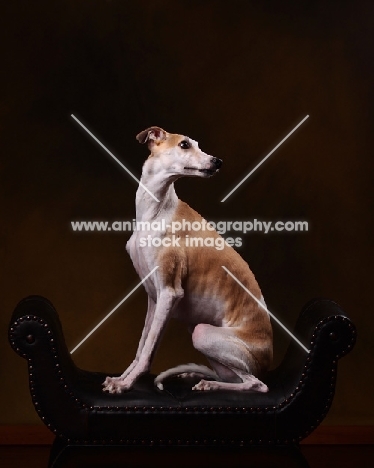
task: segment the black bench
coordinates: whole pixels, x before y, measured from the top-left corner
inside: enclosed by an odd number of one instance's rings
[[[15,351],[28,361],[30,390],[34,406],[44,423],[56,435],[49,466],[55,467],[68,449],[87,446],[108,447],[197,447],[273,447],[295,446],[318,426],[328,412],[334,396],[338,359],[350,351],[355,343],[356,332],[353,324],[336,303],[323,299],[311,300],[302,310],[294,331],[299,340],[310,350],[309,355],[292,341],[281,364],[263,379],[270,389],[266,394],[227,391],[205,392],[191,391],[192,382],[176,378],[166,381],[162,392],[153,385],[154,375],[144,375],[131,390],[120,395],[103,394],[101,385],[107,374],[85,371],[76,367],[67,349],[58,315],[52,304],[44,297],[32,296],[20,301],[12,316],[9,331],[9,340]]]

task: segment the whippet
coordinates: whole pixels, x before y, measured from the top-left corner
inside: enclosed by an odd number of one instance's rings
[[[148,298],[148,308],[144,326],[135,359],[120,377],[107,377],[103,384],[105,392],[120,393],[130,389],[139,376],[149,371],[156,350],[168,320],[173,317],[186,322],[192,334],[192,345],[206,356],[212,368],[195,364],[180,365],[161,373],[155,380],[156,387],[163,389],[163,379],[177,375],[185,376],[192,375],[202,377],[192,390],[212,390],[223,389],[267,392],[268,388],[259,378],[269,369],[272,359],[272,329],[268,313],[221,267],[225,265],[256,298],[264,303],[258,283],[247,264],[235,250],[226,244],[218,251],[214,246],[192,247],[186,242],[189,238],[197,235],[202,238],[224,239],[214,230],[189,231],[187,222],[174,242],[160,242],[172,236],[170,227],[174,221],[182,220],[201,223],[206,222],[198,213],[177,197],[173,184],[179,177],[190,176],[208,178],[217,173],[223,162],[201,151],[197,142],[185,136],[169,133],[158,127],[151,127],[138,134],[136,138],[141,143],[147,143],[151,153],[144,164],[140,184],[136,194],[136,222],[159,223],[164,226],[163,230],[135,230],[126,247],[138,274],[142,279],[158,265],[158,269],[144,282]],[[157,243],[149,242],[159,238]]]

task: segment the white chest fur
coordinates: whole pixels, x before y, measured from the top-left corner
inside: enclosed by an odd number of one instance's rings
[[[140,187],[137,194],[136,203],[136,229],[127,243],[126,249],[140,278],[145,278],[157,265],[158,252],[163,240],[167,236],[168,229],[173,219],[178,202],[173,186],[171,186],[167,197],[161,202],[156,202]],[[144,284],[147,293],[155,302],[157,297],[157,275],[152,275]]]

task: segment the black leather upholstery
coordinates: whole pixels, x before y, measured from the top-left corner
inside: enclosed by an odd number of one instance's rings
[[[9,330],[9,339],[16,352],[28,360],[31,396],[36,409],[43,421],[57,436],[59,440],[69,444],[174,445],[222,445],[237,446],[269,444],[276,445],[295,444],[308,435],[322,420],[330,407],[334,393],[338,359],[352,349],[356,336],[355,327],[335,302],[323,299],[312,300],[303,308],[295,329],[295,334],[310,351],[309,355],[295,343],[291,343],[282,363],[263,379],[271,390],[266,394],[227,391],[207,392],[191,391],[191,383],[181,379],[167,381],[163,392],[153,386],[153,376],[145,375],[137,382],[132,390],[120,395],[110,395],[102,392],[101,384],[106,375],[82,370],[76,367],[67,349],[59,319],[54,307],[47,299],[34,295],[21,301],[13,313]]]

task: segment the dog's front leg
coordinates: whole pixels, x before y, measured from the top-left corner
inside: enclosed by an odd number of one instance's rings
[[[154,311],[153,317],[147,315],[146,324],[144,328],[141,341],[138,350],[140,354],[131,366],[131,370],[124,373],[124,377],[114,378],[107,378],[104,384],[104,390],[113,393],[121,393],[122,391],[129,390],[138,378],[149,370],[163,331],[171,314],[173,308],[179,300],[183,297],[183,293],[177,292],[171,288],[166,288],[160,292]]]
[[[132,362],[136,364],[139,360],[142,351],[147,337],[149,333],[153,320],[156,307],[156,303],[148,296],[148,306],[146,318],[141,337],[136,354],[135,360]],[[125,373],[120,377],[125,377],[129,372],[125,371]]]
[[[107,387],[116,381],[123,380],[135,367],[138,362],[147,336],[148,336],[153,319],[156,306],[156,304],[148,295],[148,305],[146,317],[144,326],[142,332],[135,358],[125,371],[118,377],[112,377],[108,376],[103,383],[104,391],[107,391]]]

